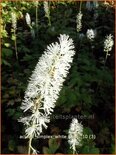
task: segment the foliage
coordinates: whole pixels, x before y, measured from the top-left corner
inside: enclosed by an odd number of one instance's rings
[[[54,42],[59,35],[64,33],[70,35],[74,41],[76,53],[72,67],[58,99],[55,110],[53,114],[58,115],[60,114],[65,116],[70,114],[72,116],[83,115],[87,116],[86,119],[79,118],[84,127],[84,135],[96,134],[96,139],[82,139],[82,146],[78,148],[79,153],[85,154],[114,153],[114,47],[109,56],[105,64],[105,54],[103,51],[103,44],[105,36],[110,33],[114,35],[114,8],[109,5],[104,5],[103,2],[99,2],[99,8],[93,8],[90,12],[86,7],[86,2],[82,2],[82,14],[83,12],[82,28],[81,32],[77,33],[76,28],[76,16],[79,10],[80,3],[72,1],[66,2],[50,2],[50,11],[51,27],[48,23],[48,20],[45,16],[42,2],[38,2],[38,13],[36,17],[36,4],[34,1],[30,2],[23,1],[19,2],[10,2],[6,1],[1,3],[2,7],[1,31],[2,37],[2,119],[2,153],[23,153],[27,151],[27,140],[18,138],[23,134],[23,128],[22,124],[18,123],[17,119],[22,115],[22,111],[20,109],[20,105],[24,95],[28,81],[33,69],[42,53],[48,44]],[[39,150],[43,153],[72,153],[66,140],[48,139],[38,141],[38,144],[35,143]],[[70,119],[51,119],[48,130],[43,132],[43,134],[66,134],[69,127]],[[16,39],[12,30],[11,12],[15,12],[17,19]],[[86,34],[87,29],[91,29],[91,28],[96,30],[97,34],[95,38],[92,42],[87,39]],[[34,22],[32,29],[26,24],[25,17],[26,12],[30,14],[32,22]],[[16,61],[14,40],[17,39],[18,60]],[[89,115],[93,115],[95,119],[89,119]],[[38,23],[35,22],[37,17],[38,19]],[[97,18],[94,18],[95,14],[97,14]],[[37,23],[38,27],[36,27]]]

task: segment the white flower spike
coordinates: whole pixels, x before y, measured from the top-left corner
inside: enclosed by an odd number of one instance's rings
[[[47,128],[47,124],[45,124],[50,122],[50,114],[52,113],[55,106],[55,102],[56,102],[59,96],[59,94],[69,70],[71,66],[71,62],[73,61],[73,57],[75,53],[74,48],[73,40],[68,37],[70,36],[63,34],[65,35],[60,35],[59,39],[59,43],[53,43],[48,46],[44,53],[39,60],[39,61],[36,66],[30,79],[29,83],[25,92],[25,94],[23,102],[21,106],[21,109],[25,112],[29,112],[29,115],[25,117],[22,117],[19,121],[25,124],[25,138],[31,138],[38,137],[41,133],[43,130],[43,128]]]
[[[13,11],[11,14],[12,23],[12,27],[15,31],[16,30],[17,24],[17,20],[16,15]]]
[[[80,10],[76,17],[77,28],[77,32],[80,32],[82,28],[82,18],[83,14],[81,12]]]
[[[49,8],[48,1],[44,1],[43,5],[44,5],[45,16],[49,18],[50,11]]]
[[[81,146],[81,141],[83,132],[83,128],[82,124],[80,124],[76,118],[73,118],[71,123],[70,126],[68,134],[68,142],[70,145],[70,147],[73,151],[73,155],[76,151],[76,146]]]
[[[107,35],[105,40],[104,43],[104,52],[108,53],[109,52],[111,51],[114,44],[113,37],[110,33],[109,35]]]
[[[29,14],[30,13],[26,13],[25,17],[27,25],[30,26],[31,26],[31,18]]]
[[[86,34],[88,39],[92,41],[94,40],[92,39],[94,39],[96,34],[94,30],[92,29],[88,29]]]

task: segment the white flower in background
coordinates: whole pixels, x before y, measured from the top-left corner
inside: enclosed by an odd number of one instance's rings
[[[16,30],[17,24],[17,20],[16,15],[13,11],[11,14],[12,26],[13,29]]]
[[[49,9],[49,5],[48,1],[44,1],[43,4],[44,6],[45,16],[49,18],[50,10]]]
[[[90,11],[91,11],[93,7],[90,1],[87,1],[86,4],[86,9]]]
[[[59,96],[59,94],[69,70],[71,66],[71,62],[73,61],[73,57],[75,53],[74,48],[73,40],[68,37],[70,36],[63,34],[65,35],[60,35],[59,39],[59,43],[55,42],[55,43],[50,44],[44,52],[36,66],[30,79],[29,83],[25,92],[25,94],[23,102],[21,106],[21,108],[24,112],[28,111],[30,115],[23,117],[19,120],[20,122],[24,123],[25,127],[25,138],[27,138],[38,137],[42,131],[43,127],[47,129],[47,127],[46,123],[50,122],[50,114],[52,113],[55,106],[55,102],[56,102]]]
[[[31,18],[29,14],[30,13],[26,13],[25,20],[26,18],[26,22],[28,26],[31,26]]]
[[[76,146],[81,146],[81,142],[83,133],[83,127],[81,123],[80,124],[76,118],[73,118],[71,123],[70,126],[68,133],[68,142],[70,145],[70,147],[73,151],[74,154],[76,151]]]
[[[82,39],[86,36],[82,33],[80,33],[79,36],[80,39]]]
[[[77,27],[77,32],[81,31],[82,27],[82,19],[83,13],[82,15],[81,11],[77,14],[76,19],[77,26],[76,29]]]
[[[106,36],[106,38],[104,42],[104,51],[105,53],[106,51],[107,55],[109,55],[108,52],[110,52],[111,51],[114,44],[113,38],[114,37],[110,34]]]
[[[93,1],[93,5],[96,9],[97,7],[98,9],[99,5],[98,1]]]
[[[48,19],[48,25],[51,26],[50,13],[49,2],[48,1],[44,1],[43,3],[45,14],[45,15]]]
[[[88,29],[86,34],[88,39],[92,41],[95,37],[96,33],[93,29]]]

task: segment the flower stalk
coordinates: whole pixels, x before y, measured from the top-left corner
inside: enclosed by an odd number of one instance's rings
[[[12,26],[14,34],[14,45],[16,57],[17,61],[18,60],[18,56],[17,43],[16,33],[17,23],[16,15],[13,11],[11,14]]]

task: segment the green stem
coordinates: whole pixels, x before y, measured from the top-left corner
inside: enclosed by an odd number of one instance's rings
[[[51,23],[50,16],[49,14],[48,21],[48,25],[51,26]]]
[[[32,137],[29,139],[28,151],[28,155],[31,153],[31,149]]]
[[[79,11],[80,13],[82,6],[82,0],[80,2],[80,6]]]
[[[16,35],[16,31],[14,29],[14,34],[15,38],[14,42],[15,50],[16,58],[18,61],[18,57],[17,46],[17,42]]]
[[[50,13],[50,3],[48,3],[49,10],[48,21],[48,25],[51,26]]]
[[[38,35],[38,4],[36,4],[36,25],[37,37]]]
[[[108,55],[108,53],[106,53],[106,55],[104,63],[104,67],[105,67]]]

